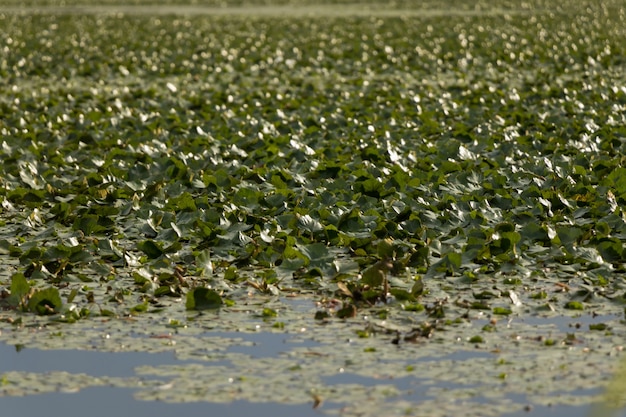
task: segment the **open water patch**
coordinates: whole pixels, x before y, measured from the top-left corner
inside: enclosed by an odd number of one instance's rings
[[[320,346],[320,343],[310,340],[296,339],[284,334],[275,334],[259,333],[252,336],[248,336],[243,338],[250,343],[240,345],[232,346],[226,351],[230,352],[246,354],[253,358],[262,358],[275,357],[283,353],[287,352],[295,347],[311,347]]]
[[[564,316],[547,317],[533,316],[517,318],[511,320],[512,325],[519,321],[528,325],[551,325],[561,332],[571,332],[579,330],[589,330],[591,325],[592,328],[604,325],[608,326],[619,321],[621,317],[613,315],[582,314],[574,317]]]
[[[140,401],[134,398],[132,390],[110,387],[93,387],[82,390],[77,394],[49,393],[25,397],[0,397],[0,406],[4,415],[9,416],[34,417],[50,414],[68,417],[82,417],[88,415],[94,417],[108,417],[113,415],[126,416],[170,417],[174,415],[186,415],[190,416],[211,415],[246,416],[273,417],[279,415],[295,415],[303,417],[319,417],[319,413],[308,405],[289,405],[273,403],[255,403],[244,401],[237,401],[227,404],[220,404],[201,402],[172,404],[168,403],[148,401]]]
[[[155,366],[165,364],[173,364],[182,362],[176,358],[174,351],[157,353],[137,352],[104,352],[72,349],[64,350],[45,350],[28,348],[4,344],[0,344],[0,356],[2,360],[0,367],[0,372],[30,372],[43,374],[53,372],[84,373],[96,377],[108,376],[115,377],[131,377],[135,375],[134,368],[141,365],[148,365]]]

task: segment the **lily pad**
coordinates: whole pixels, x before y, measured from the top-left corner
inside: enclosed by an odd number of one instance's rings
[[[191,289],[187,294],[186,303],[187,310],[206,310],[219,309],[223,304],[221,296],[214,290],[202,287]]]

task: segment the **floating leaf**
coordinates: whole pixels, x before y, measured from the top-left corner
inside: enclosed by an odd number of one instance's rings
[[[30,286],[27,281],[24,275],[20,273],[12,275],[11,281],[10,292],[11,290],[10,304],[13,306],[17,306],[21,304],[30,291]]]
[[[100,216],[92,214],[86,214],[81,216],[76,219],[73,226],[74,230],[78,230],[82,231],[86,235],[91,235],[100,233],[106,230],[106,227],[100,226]]]
[[[424,293],[424,283],[422,278],[418,277],[415,281],[411,289],[411,293],[414,297],[418,297]]]
[[[349,304],[339,309],[336,314],[338,318],[351,318],[356,316],[357,312],[357,308],[353,304]]]
[[[208,277],[213,275],[213,263],[211,259],[210,250],[207,249],[199,253],[196,257],[196,263],[202,272],[202,276]]]
[[[45,315],[57,313],[61,308],[63,304],[59,292],[57,288],[53,287],[49,287],[44,289],[35,291],[30,297],[28,304],[29,311],[34,312],[41,315]]]
[[[567,309],[576,310],[584,310],[584,306],[583,303],[576,301],[569,301],[565,304],[565,308]]]
[[[145,240],[137,243],[137,248],[145,253],[149,258],[154,259],[159,257],[163,255],[164,251],[159,243],[152,240]]]
[[[386,260],[382,260],[377,262],[373,265],[369,267],[362,272],[362,279],[361,279],[363,283],[372,287],[377,287],[383,284],[386,278],[386,275],[392,266],[390,262]]]
[[[620,262],[623,256],[623,243],[619,239],[611,238],[604,238],[597,244],[597,249],[600,254],[605,261],[613,263]]]
[[[513,312],[508,308],[502,307],[494,307],[493,309],[493,313],[497,315],[509,315]]]
[[[395,258],[395,252],[393,244],[393,240],[388,238],[382,240],[378,242],[377,247],[377,251],[378,255],[382,258],[388,258],[390,259]]]
[[[202,287],[198,287],[188,291],[186,298],[186,310],[207,310],[220,308],[222,304],[221,296],[214,290]]]
[[[324,229],[323,225],[318,221],[314,219],[308,214],[298,217],[298,224],[301,229],[310,233],[314,233],[320,231]]]

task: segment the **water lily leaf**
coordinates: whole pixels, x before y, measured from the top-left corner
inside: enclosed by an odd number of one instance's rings
[[[4,255],[8,255],[14,257],[19,257],[22,253],[20,248],[19,247],[12,244],[7,240],[5,239],[0,239],[0,254]]]
[[[167,207],[177,212],[192,211],[198,210],[193,197],[189,192],[184,192],[177,197],[169,199]]]
[[[46,190],[30,190],[23,188],[18,188],[8,193],[7,197],[9,201],[14,202],[19,202],[29,207],[36,207],[40,205],[40,203],[44,201],[46,196]]]
[[[245,234],[241,231],[239,231],[236,236],[236,241],[239,245],[244,246],[248,245],[249,244],[254,243],[254,239],[253,239]]]
[[[420,277],[415,280],[415,282],[411,289],[411,293],[413,297],[417,297],[423,294],[425,289],[423,279]]]
[[[159,257],[164,254],[165,251],[162,249],[162,245],[152,240],[145,240],[137,243],[137,248],[146,254],[149,258],[154,259]]]
[[[220,295],[214,290],[202,287],[198,287],[188,291],[186,298],[186,310],[208,310],[220,308],[223,303]]]
[[[388,238],[382,240],[378,242],[377,247],[377,251],[378,255],[382,258],[388,258],[390,259],[395,258],[395,250],[393,244],[393,240]]]
[[[181,241],[180,240],[176,238],[177,239],[168,246],[163,249],[163,252],[169,254],[175,253],[182,249],[183,246]]]
[[[39,174],[38,175],[37,168],[31,163],[24,163],[21,168],[19,172],[20,177],[23,182],[28,185],[34,189],[44,189],[45,180],[44,182]]]
[[[76,264],[85,264],[90,262],[96,259],[90,250],[86,250],[82,245],[71,246],[71,254],[69,258],[69,262]]]
[[[620,167],[613,170],[606,178],[607,182],[612,186],[619,195],[626,195],[626,168]]]
[[[63,304],[59,292],[57,288],[53,287],[49,287],[44,289],[35,291],[30,297],[28,304],[28,310],[36,313],[42,315],[54,314],[60,310]]]
[[[296,246],[302,255],[304,255],[309,261],[309,265],[313,266],[317,266],[322,268],[326,268],[333,265],[332,263],[334,258],[329,251],[327,246],[322,243],[311,243],[313,244],[302,245],[298,244]]]
[[[100,216],[93,214],[84,214],[76,219],[73,225],[74,230],[78,230],[82,231],[86,235],[91,235],[100,233],[106,230],[106,227],[101,226],[99,222],[100,220]]]
[[[597,249],[600,254],[605,261],[612,263],[620,262],[622,259],[624,249],[623,248],[623,243],[619,239],[613,238],[604,238],[597,244]]]
[[[528,239],[532,241],[549,242],[550,238],[548,236],[547,230],[541,225],[534,222],[528,222],[521,230],[521,235],[523,239]]]
[[[27,281],[25,277],[22,273],[17,273],[12,276],[11,281],[10,292],[11,290],[10,303],[13,306],[18,306],[24,299],[30,290],[30,286]]]
[[[20,255],[20,262],[24,264],[29,263],[32,261],[38,261],[42,259],[43,253],[44,253],[42,249],[38,247],[31,247],[25,252]]]
[[[130,308],[130,313],[133,314],[144,313],[148,311],[148,304],[147,302],[143,302],[145,303],[138,304]]]
[[[41,260],[47,261],[68,258],[71,256],[72,252],[71,248],[61,244],[48,248],[42,256]]]
[[[67,297],[66,302],[69,304],[73,303],[73,302],[75,298],[78,294],[78,289],[75,288],[71,290]]]
[[[584,310],[584,304],[578,301],[568,301],[565,305],[566,310],[567,309],[576,310]]]
[[[202,276],[208,277],[213,275],[213,263],[211,259],[210,250],[206,249],[198,254],[196,257],[196,264],[201,270]]]
[[[429,247],[424,244],[420,242],[416,247],[414,252],[411,254],[407,263],[407,266],[416,267],[424,266],[428,265],[428,260],[430,252]]]
[[[412,302],[416,300],[416,299],[412,293],[400,288],[391,288],[389,291],[392,296],[395,297],[396,300],[401,301],[410,301]]]
[[[375,264],[365,269],[362,273],[362,277],[361,279],[363,283],[372,287],[377,287],[383,284],[387,273],[392,266],[390,262],[386,260],[385,260],[374,263]]]
[[[343,319],[346,318],[350,318],[355,317],[357,313],[357,309],[355,305],[351,304],[348,304],[343,307],[339,310],[337,311],[336,316]]]
[[[513,312],[508,308],[502,307],[494,307],[493,309],[493,313],[497,315],[509,315]]]
[[[361,217],[359,209],[354,208],[346,212],[341,215],[336,226],[337,226],[338,230],[345,232],[350,232],[355,233],[363,230],[365,226]]]
[[[356,182],[354,185],[354,191],[371,197],[378,198],[384,193],[383,184],[378,180],[373,178],[369,178],[362,181]]]
[[[452,273],[459,270],[462,264],[462,254],[454,252],[449,252],[444,255],[441,260],[434,264],[433,265],[434,270],[439,272],[443,272]]]
[[[298,225],[301,229],[310,233],[314,233],[320,231],[324,229],[323,225],[318,221],[314,219],[308,214],[298,217]]]
[[[565,246],[567,250],[571,252],[574,250],[573,247],[576,244],[583,234],[583,232],[580,228],[572,226],[568,226],[566,227],[557,227],[556,230],[559,239],[561,243]]]

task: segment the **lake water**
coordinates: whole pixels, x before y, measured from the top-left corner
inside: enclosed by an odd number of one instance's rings
[[[312,404],[292,405],[269,402],[257,403],[238,401],[226,404],[205,402],[173,403],[137,400],[134,395],[137,389],[103,386],[86,388],[73,393],[51,392],[33,395],[0,397],[1,416],[38,417],[44,415],[61,415],[65,417],[101,416],[108,417],[113,415],[132,416],[168,417],[178,414],[189,416],[206,415],[251,416],[268,417],[296,415],[302,417],[323,415],[323,410],[340,410],[341,404],[324,404],[323,409],[313,409]],[[46,350],[23,348],[18,350],[15,346],[0,344],[0,374],[13,371],[35,373],[44,378],[50,372],[63,371],[73,374],[84,374],[96,377],[109,377],[130,378],[136,376],[135,369],[140,366],[180,365],[194,363],[207,366],[207,362],[177,359],[174,352],[153,353],[135,352],[108,352],[73,350]],[[253,346],[231,346],[230,350],[256,356],[260,358],[276,356],[285,349],[288,342],[283,335],[264,333],[245,335],[246,340],[254,342]],[[568,417],[589,417],[589,407],[546,406],[534,406],[527,411],[502,415],[510,417],[537,416]],[[394,399],[418,404],[426,395],[426,387],[431,387],[417,377],[403,377],[383,382],[396,387],[406,394]],[[382,381],[350,373],[342,373],[324,379],[325,385],[334,386],[345,384],[371,385]],[[485,352],[461,353],[449,355],[443,359],[462,361],[473,355],[479,358],[490,354]],[[454,389],[454,383],[445,383],[441,388]],[[525,402],[523,398],[510,398],[517,402]],[[224,338],[231,334],[219,334]],[[224,365],[215,361],[212,365]]]
[[[288,405],[272,403],[252,403],[240,400],[229,404],[220,404],[204,402],[170,404],[163,402],[135,400],[133,389],[112,387],[88,387],[75,393],[56,392],[14,397],[0,397],[1,416],[38,417],[44,415],[71,417],[83,417],[88,415],[93,417],[130,416],[170,417],[179,414],[188,416],[209,415],[248,416],[252,415],[273,417],[282,415],[319,416],[319,412],[315,410],[309,405]],[[45,378],[47,373],[55,371],[63,371],[74,374],[85,374],[97,377],[133,377],[137,366],[154,366],[171,365],[195,362],[177,359],[174,353],[108,352],[73,350],[45,350],[25,348],[17,351],[14,345],[0,344],[0,374],[11,371],[41,373],[41,378]],[[277,337],[260,337],[257,354],[265,355],[277,351],[277,347],[282,343]],[[242,352],[251,348],[242,346]]]

